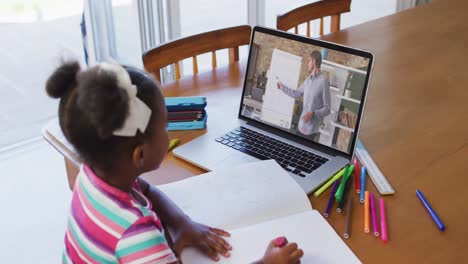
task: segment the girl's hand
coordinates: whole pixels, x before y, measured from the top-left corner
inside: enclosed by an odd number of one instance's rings
[[[177,256],[179,257],[184,247],[192,246],[202,251],[206,255],[216,261],[219,261],[219,253],[225,257],[229,257],[229,252],[232,248],[223,237],[230,237],[229,233],[223,230],[206,226],[207,225],[200,224],[190,220],[181,225],[174,236],[174,250]]]
[[[297,243],[289,243],[282,247],[277,247],[273,239],[268,246],[263,259],[262,259],[254,263],[269,264],[295,264],[300,263],[300,260],[303,255],[303,250],[299,249]]]

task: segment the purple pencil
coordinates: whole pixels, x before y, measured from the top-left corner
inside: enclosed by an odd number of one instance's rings
[[[377,223],[377,219],[376,206],[374,197],[373,193],[370,193],[369,197],[370,199],[371,217],[372,217],[373,231],[374,236],[378,237],[379,235],[379,228]]]
[[[327,205],[326,209],[323,215],[324,215],[325,218],[328,218],[330,210],[332,206],[335,194],[339,184],[339,180],[336,180],[333,185],[330,195]]]

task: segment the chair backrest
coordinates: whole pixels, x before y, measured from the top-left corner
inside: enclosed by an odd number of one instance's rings
[[[160,69],[175,63],[174,77],[175,81],[181,78],[180,73],[180,67],[179,62],[184,59],[192,57],[193,61],[193,74],[197,74],[198,70],[197,55],[212,52],[212,68],[217,67],[216,50],[225,49],[229,49],[229,63],[239,60],[239,46],[250,44],[251,27],[247,25],[232,27],[199,34],[182,38],[163,44],[143,53],[143,63],[146,70],[154,75],[159,81],[161,80]]]
[[[277,15],[277,29],[287,31],[294,28],[294,33],[298,35],[298,27],[300,24],[307,23],[306,32],[307,37],[311,37],[310,21],[317,19],[320,19],[320,36],[323,36],[323,18],[330,16],[331,18],[331,23],[330,32],[336,32],[340,30],[340,14],[350,11],[351,0],[323,0],[299,7],[282,15]]]

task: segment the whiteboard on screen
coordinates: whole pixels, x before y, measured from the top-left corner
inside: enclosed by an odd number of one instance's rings
[[[291,128],[295,99],[290,97],[277,88],[277,82],[281,81],[283,84],[292,89],[297,89],[298,85],[302,61],[302,57],[277,49],[273,49],[271,62],[266,86],[266,90],[263,98],[262,115],[262,120],[267,123],[287,129]]]

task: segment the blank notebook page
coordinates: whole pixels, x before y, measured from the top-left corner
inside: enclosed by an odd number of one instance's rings
[[[298,243],[299,247],[304,250],[304,255],[301,261],[302,264],[315,263],[325,264],[332,263],[361,263],[351,250],[347,246],[320,214],[316,211],[308,211],[259,224],[233,230],[230,231],[232,236],[228,240],[232,246],[231,257],[225,258],[221,256],[221,260],[218,262],[213,261],[192,248],[186,248],[182,253],[182,260],[184,264],[224,263],[229,264],[248,263],[260,259],[263,255],[269,242],[273,239],[279,236],[286,236],[289,241]]]
[[[312,209],[310,202],[303,190],[275,161],[269,160],[245,164],[232,168],[218,170],[177,182],[158,186],[163,192],[179,206],[182,210],[194,220],[213,227],[228,229],[234,229],[306,211]]]

